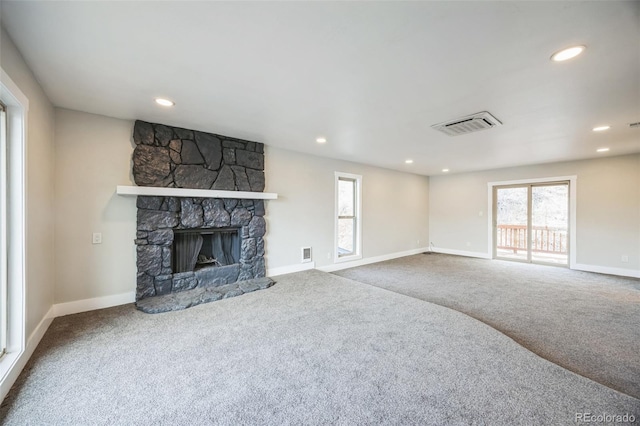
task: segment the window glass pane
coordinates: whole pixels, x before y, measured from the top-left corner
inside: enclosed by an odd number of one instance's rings
[[[338,216],[354,216],[354,193],[355,181],[340,178],[338,181]]]
[[[349,218],[347,219],[338,219],[338,252],[339,256],[353,254],[354,250],[354,237],[355,233],[354,231],[355,223],[354,219]]]
[[[568,203],[568,184],[532,186],[532,248],[532,261],[562,264],[566,265],[568,261],[568,224],[569,220]]]
[[[360,220],[360,213],[361,176],[354,175],[336,172],[336,219],[336,236],[335,261],[348,261],[360,255],[361,249]]]
[[[498,188],[496,193],[497,197],[496,212],[497,229],[496,234],[497,244],[496,253],[498,257],[523,260],[527,260],[527,254],[528,192],[528,187],[517,187],[515,188]]]

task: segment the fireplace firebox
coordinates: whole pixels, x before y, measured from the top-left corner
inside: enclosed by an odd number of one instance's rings
[[[174,273],[190,272],[206,268],[222,267],[239,263],[240,255],[240,247],[239,228],[226,228],[224,229],[203,229],[175,230],[173,248],[173,269]]]

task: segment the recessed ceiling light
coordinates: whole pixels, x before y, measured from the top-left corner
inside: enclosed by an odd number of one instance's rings
[[[607,152],[611,149],[609,148],[601,148],[597,149],[597,152],[601,153],[606,152]]]
[[[161,98],[156,98],[155,101],[157,104],[168,107],[170,106],[174,106],[175,104],[175,103],[167,99]]]
[[[316,140],[317,143],[326,143],[327,141],[327,139],[323,137],[318,137]]]
[[[606,125],[605,126],[601,126],[595,127],[591,130],[598,132],[603,131],[610,129],[610,126]]]
[[[413,162],[413,160],[412,159],[409,159],[405,160],[405,163],[408,164],[412,164]]]
[[[449,170],[448,168],[444,168],[443,170],[442,168],[442,172],[446,173],[450,171]]]
[[[565,61],[573,58],[577,56],[583,52],[587,47],[583,45],[578,45],[580,46],[575,46],[564,49],[559,51],[555,53],[551,56],[551,60],[558,62]]]

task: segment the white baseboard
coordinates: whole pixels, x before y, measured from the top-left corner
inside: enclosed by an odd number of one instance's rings
[[[25,353],[30,350],[31,354],[37,346],[48,329],[52,322],[55,318],[54,313],[54,307],[52,306],[28,338]]]
[[[272,268],[268,269],[267,274],[269,277],[287,274],[292,273],[299,272],[312,269],[315,269],[315,262],[308,262],[306,263],[290,265],[282,267]]]
[[[636,270],[621,268],[608,267],[584,264],[574,264],[570,269],[575,270],[590,272],[613,275],[636,278],[640,278],[640,271]],[[479,258],[488,259],[492,259],[492,257],[486,253],[470,252],[450,249],[436,248],[433,251],[437,253],[447,254]]]
[[[613,275],[628,277],[636,278],[640,278],[640,271],[628,269],[620,268],[607,267],[594,265],[580,264],[575,264],[572,269],[582,271]]]
[[[492,258],[489,254],[480,252],[463,251],[459,250],[452,249],[438,248],[433,248],[433,252],[437,253],[455,255],[469,257],[479,258],[486,259],[490,259]]]
[[[428,250],[428,248],[419,248],[410,250],[372,257],[364,258],[348,262],[340,263],[319,267],[317,269],[324,272],[332,272],[350,268],[394,259],[422,253]]]
[[[109,296],[100,297],[69,302],[54,305],[53,308],[54,316],[56,317],[94,310],[106,308],[135,302],[135,292],[128,292]]]
[[[22,371],[54,319],[54,311],[53,305],[47,313],[36,327],[27,340],[24,350],[20,354],[10,354],[4,355],[10,359],[4,359],[3,362],[7,362],[9,366],[6,373],[1,379],[0,386],[0,402],[4,399]],[[11,359],[12,355],[14,359]]]

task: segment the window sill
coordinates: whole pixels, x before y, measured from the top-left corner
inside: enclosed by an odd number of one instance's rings
[[[360,254],[357,254],[353,255],[337,257],[334,259],[334,263],[341,263],[358,260],[362,259],[362,255]]]

